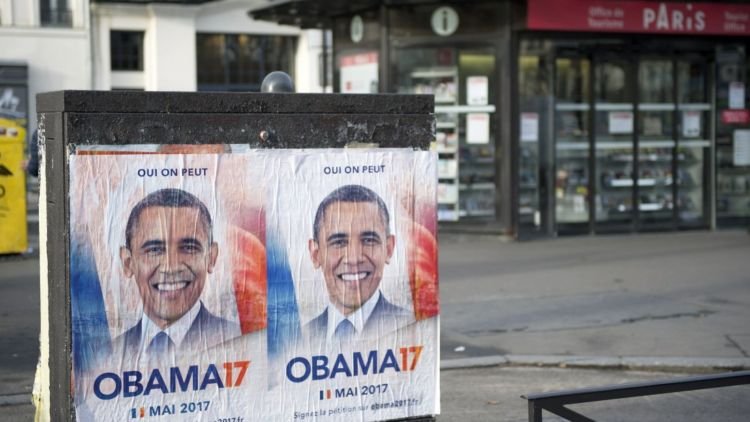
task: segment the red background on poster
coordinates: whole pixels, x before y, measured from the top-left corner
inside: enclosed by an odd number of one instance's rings
[[[750,110],[743,109],[741,110],[723,110],[721,113],[721,119],[722,123],[727,124],[746,124],[750,123]]]
[[[677,34],[696,34],[738,36],[750,36],[750,4],[708,3],[704,2],[681,3],[664,1],[624,0],[528,0],[527,25],[529,29],[546,30]]]

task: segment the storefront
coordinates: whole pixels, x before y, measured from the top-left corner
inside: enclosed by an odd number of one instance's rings
[[[708,3],[623,0],[529,0],[525,2],[475,1],[425,3],[421,1],[287,2],[252,12],[258,18],[333,29],[334,85],[338,92],[434,93],[437,122],[436,149],[439,155],[439,217],[442,229],[504,233],[520,238],[574,234],[750,226],[750,112],[748,106],[750,6],[741,2]]]

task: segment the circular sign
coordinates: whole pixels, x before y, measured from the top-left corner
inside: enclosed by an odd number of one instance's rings
[[[448,36],[454,33],[458,29],[459,23],[459,17],[457,12],[452,7],[444,6],[436,9],[433,13],[431,19],[431,25],[433,30],[437,35],[444,36]]]
[[[358,43],[363,39],[364,31],[364,26],[362,18],[358,15],[356,15],[351,19],[350,26],[350,35],[351,39],[354,43]]]

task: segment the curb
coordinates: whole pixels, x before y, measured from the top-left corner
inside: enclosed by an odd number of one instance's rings
[[[441,370],[451,370],[472,369],[492,367],[550,367],[576,369],[640,370],[647,371],[700,373],[705,372],[750,370],[750,358],[701,358],[679,357],[621,357],[587,356],[533,355],[494,355],[489,356],[441,360],[440,365]],[[31,393],[18,393],[14,394],[0,395],[0,407],[23,405],[32,405]]]
[[[706,372],[746,370],[750,369],[750,358],[702,358],[680,357],[624,357],[590,356],[531,355],[495,355],[490,356],[442,360],[440,364],[441,370],[452,370],[504,366],[527,367],[547,367],[589,369],[636,370],[670,372]]]

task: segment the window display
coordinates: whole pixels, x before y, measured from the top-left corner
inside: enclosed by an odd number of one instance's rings
[[[710,169],[707,165],[711,150],[710,132],[713,107],[710,102],[710,61],[698,54],[652,54],[623,50],[613,46],[570,47],[551,41],[528,40],[521,43],[519,85],[520,89],[519,131],[518,216],[520,227],[531,230],[550,209],[553,216],[551,233],[563,234],[699,227],[708,226],[709,187],[707,182]],[[545,109],[552,110],[552,143],[546,143],[544,130],[535,127]],[[533,92],[547,86],[554,87],[551,106]],[[548,195],[543,188],[546,167],[551,167],[552,192]],[[553,73],[542,76],[545,62],[553,63]],[[728,177],[723,181],[728,190],[732,178]],[[545,163],[545,155],[551,155],[551,165]],[[538,47],[536,56],[526,54]]]
[[[396,49],[397,86],[400,93],[433,94],[435,100],[436,138],[432,148],[437,151],[439,180],[438,191],[438,217],[440,221],[478,220],[490,220],[495,218],[496,200],[495,168],[496,160],[493,130],[493,119],[495,107],[492,103],[492,79],[494,68],[494,54],[491,49],[429,48]]]
[[[588,96],[590,75],[590,62],[587,58],[573,57],[564,57],[556,59],[556,72],[559,78],[556,82],[555,127],[556,140],[555,145],[556,170],[555,181],[555,212],[556,222],[564,228],[567,226],[574,230],[576,226],[587,225],[590,217],[589,143],[590,133],[589,127],[590,105]]]
[[[717,169],[716,182],[716,210],[717,226],[721,227],[741,225],[746,227],[750,222],[750,168],[745,151],[750,141],[750,123],[745,119],[716,119],[716,165]],[[747,104],[748,90],[743,88],[750,79],[750,59],[742,46],[731,45],[718,47],[716,98],[717,108],[723,113],[731,112],[738,106]]]

